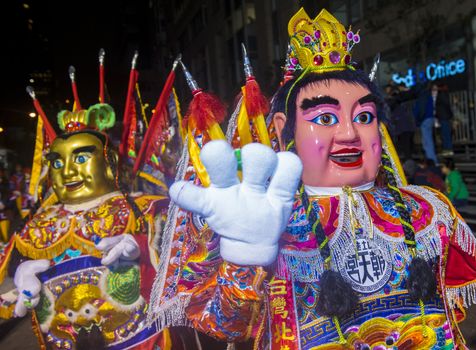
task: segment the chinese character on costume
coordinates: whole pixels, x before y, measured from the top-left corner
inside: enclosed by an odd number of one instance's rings
[[[213,104],[206,99],[187,70],[186,75],[194,96],[189,113],[186,147],[180,161],[175,183],[170,189],[171,203],[162,237],[160,262],[152,293],[149,317],[160,329],[173,325],[187,325],[230,344],[254,338],[255,349],[465,349],[464,340],[458,328],[466,307],[476,302],[476,241],[471,231],[444,195],[430,188],[407,185],[399,160],[380,116],[384,102],[374,81],[378,59],[369,75],[354,68],[351,56],[352,47],[361,40],[359,32],[348,30],[324,9],[312,20],[302,8],[291,19],[288,26],[290,40],[284,80],[271,102],[267,126],[264,117],[268,111],[247,58],[244,56],[246,81],[224,138],[217,130]]]
[[[61,111],[57,117],[62,134],[56,135],[31,87],[27,89],[39,114],[35,154],[31,180],[32,195],[42,200],[40,208],[22,230],[14,234],[6,246],[1,249],[0,275],[3,280],[11,264],[20,261],[14,275],[15,290],[0,297],[0,317],[23,317],[31,310],[33,329],[38,337],[41,349],[146,349],[171,349],[171,337],[168,329],[160,333],[153,324],[150,328],[146,322],[149,296],[158,263],[156,246],[160,236],[160,222],[166,211],[168,200],[164,195],[129,194],[121,184],[124,168],[136,160],[135,139],[137,120],[135,105],[140,98],[137,82],[138,73],[135,68],[136,54],[132,65],[124,119],[123,143],[118,156],[106,131],[115,125],[115,113],[111,106],[104,102],[104,51],[100,50],[100,103],[87,108],[82,108],[77,93],[74,68],[69,68],[75,103],[72,111]],[[141,174],[141,178],[149,179],[156,188],[156,193],[166,193],[166,187],[156,175],[160,173],[155,150],[150,147],[144,151],[149,157],[138,168],[151,168],[150,172]],[[156,132],[165,140],[167,130],[166,125],[153,118]],[[43,191],[42,187],[48,184],[47,173],[52,190]],[[171,83],[167,95],[162,99],[168,103],[171,90]],[[163,147],[165,143],[154,142],[157,147]]]

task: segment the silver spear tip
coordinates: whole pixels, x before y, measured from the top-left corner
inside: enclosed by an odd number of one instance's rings
[[[178,54],[174,61],[172,67],[172,69],[174,72],[179,62],[181,62],[182,56],[181,52],[180,54]]]
[[[179,62],[180,63],[185,75],[186,80],[189,87],[192,92],[199,90],[199,87],[197,83],[181,59]]]
[[[253,76],[253,71],[247,52],[246,47],[243,42],[241,44],[243,58],[244,70],[246,79],[247,79]]]
[[[69,66],[69,69],[68,70],[70,79],[73,81],[75,80],[75,73],[76,71],[74,66]]]
[[[26,92],[29,94],[32,99],[35,99],[36,98],[34,88],[31,86],[27,86],[26,88]]]
[[[374,61],[373,65],[369,74],[369,77],[370,81],[374,81],[376,79],[376,75],[378,70],[378,68],[380,61],[380,53],[377,53],[374,59]]]
[[[136,68],[137,61],[139,54],[140,53],[136,50],[135,49],[134,55],[132,61],[131,68],[134,69]]]
[[[104,64],[105,52],[105,51],[102,47],[99,51],[99,61],[100,65],[103,65]]]

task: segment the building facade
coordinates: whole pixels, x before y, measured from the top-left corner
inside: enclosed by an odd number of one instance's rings
[[[287,21],[302,5],[312,17],[322,8],[327,8],[343,23],[360,31],[363,41],[355,47],[353,57],[359,66],[368,71],[376,54],[381,52],[381,63],[377,79],[381,85],[398,82],[413,85],[434,80],[442,81],[452,90],[474,89],[476,79],[474,70],[476,43],[476,2],[469,0],[448,1],[440,0],[405,0],[394,2],[379,0],[286,1],[280,0],[188,0],[166,1],[158,0],[156,5],[167,18],[162,27],[166,33],[164,40],[167,44],[163,48],[170,65],[176,54],[180,53],[199,83],[229,101],[233,98],[244,79],[241,67],[242,60],[240,46],[241,41],[246,44],[257,76],[264,90],[269,93],[275,90],[281,78],[287,43]]]

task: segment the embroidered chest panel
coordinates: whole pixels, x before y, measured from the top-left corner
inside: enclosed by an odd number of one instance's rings
[[[129,222],[133,217],[131,210],[126,200],[122,196],[114,197],[99,205],[89,210],[72,212],[66,210],[63,205],[55,205],[47,208],[35,215],[32,220],[28,223],[20,234],[21,239],[26,243],[32,245],[36,248],[46,248],[54,244],[62,237],[69,233],[73,233],[82,238],[94,243],[98,239],[124,233],[129,224]]]

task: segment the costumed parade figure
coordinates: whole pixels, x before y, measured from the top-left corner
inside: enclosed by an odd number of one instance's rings
[[[441,349],[466,348],[458,327],[463,308],[476,303],[476,241],[471,231],[444,195],[429,188],[407,185],[391,141],[379,116],[383,101],[372,77],[351,66],[351,48],[360,41],[360,34],[347,29],[325,10],[312,20],[302,8],[289,21],[290,46],[285,82],[272,99],[270,136],[275,135],[280,153],[258,143],[244,143],[242,129],[248,129],[249,140],[266,144],[257,131],[259,123],[250,115],[244,124],[241,117],[246,91],[232,119],[228,140],[198,143],[202,147],[200,155],[177,172],[177,182],[169,189],[172,202],[162,239],[161,260],[151,299],[150,320],[162,328],[172,325],[188,325],[223,341],[236,342],[255,338],[255,349]],[[236,140],[241,141],[241,151],[234,150],[230,143],[236,146]],[[196,136],[197,127],[190,130],[189,137]],[[190,158],[196,157],[189,147]]]
[[[72,111],[63,111],[58,114],[58,122],[63,133],[56,136],[31,88],[27,89],[39,112],[39,137],[45,139],[43,150],[54,194],[43,202],[40,209],[19,233],[14,234],[9,243],[2,250],[0,270],[2,280],[6,273],[12,256],[20,254],[21,261],[14,275],[16,293],[1,295],[1,316],[24,316],[32,309],[32,321],[42,349],[154,349],[157,344],[162,349],[171,349],[169,331],[158,333],[156,326],[148,327],[145,322],[151,285],[158,261],[157,252],[152,248],[160,233],[158,225],[168,202],[167,197],[155,195],[131,195],[120,189],[118,174],[118,158],[105,131],[115,124],[115,114],[111,106],[102,102],[82,110],[74,81],[74,70],[70,69],[76,108]],[[103,88],[99,101],[104,101]],[[41,161],[43,147],[39,147]]]

